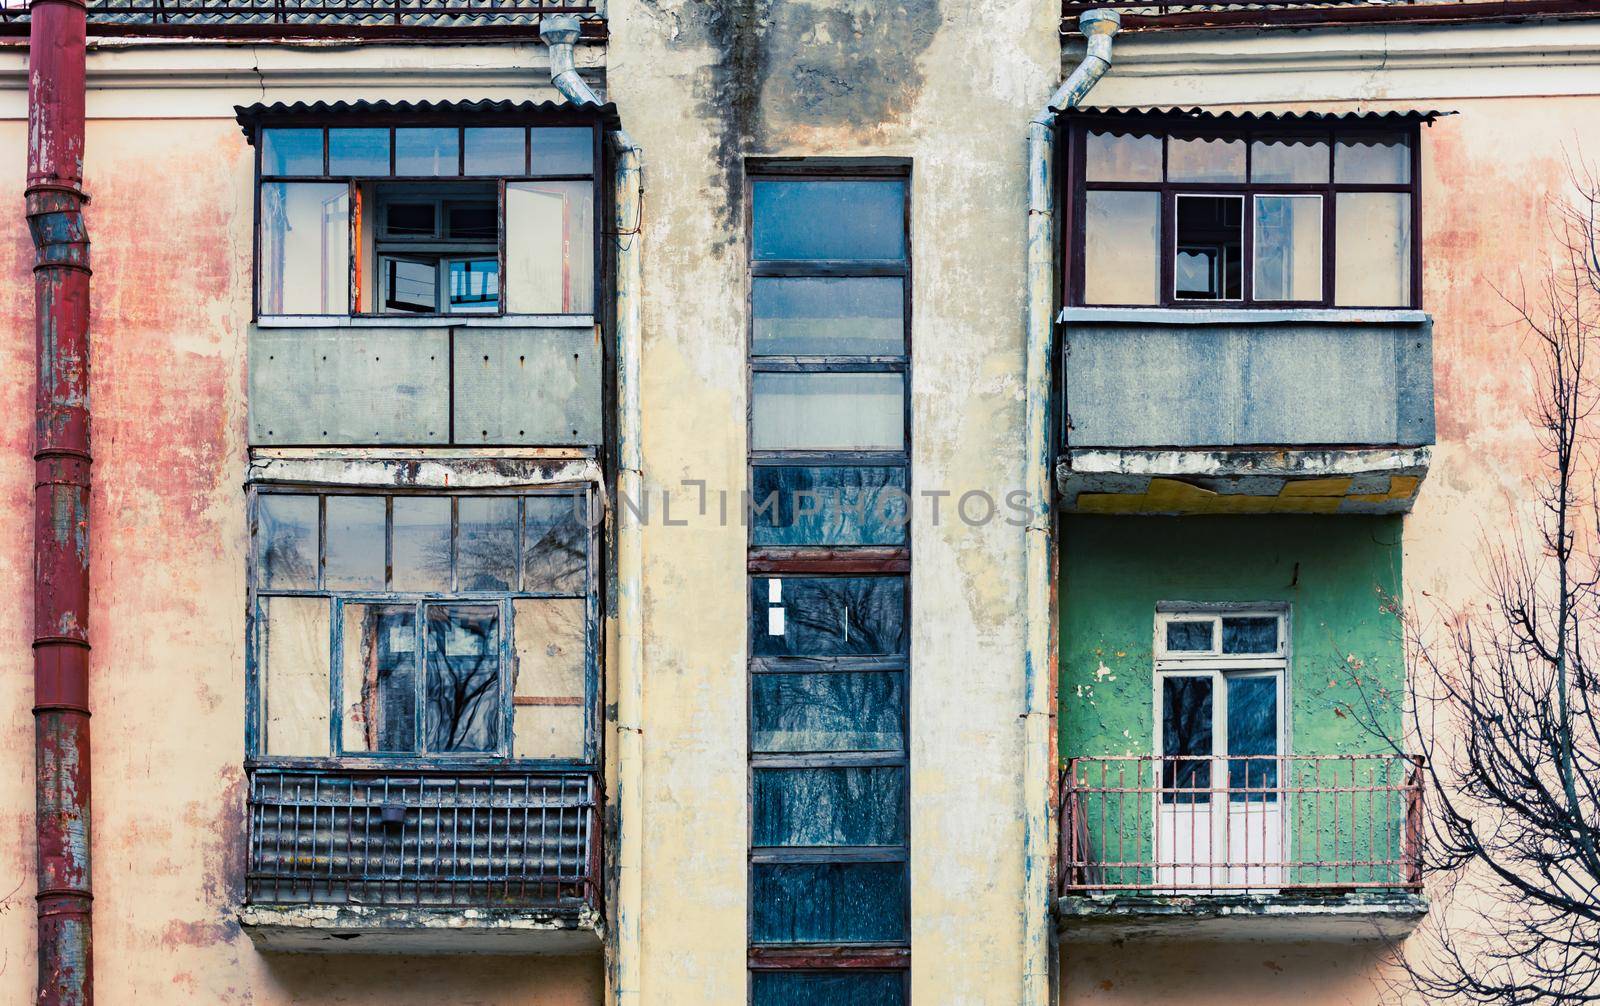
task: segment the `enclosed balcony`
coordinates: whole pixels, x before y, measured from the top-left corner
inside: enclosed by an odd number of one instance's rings
[[[1392,755],[1132,756],[1072,758],[1062,775],[1058,926],[1064,940],[1091,941],[1137,937],[1290,940],[1395,938],[1409,932],[1427,911],[1421,885],[1422,767],[1415,758]]]

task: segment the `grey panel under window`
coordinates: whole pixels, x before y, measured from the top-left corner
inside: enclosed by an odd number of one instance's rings
[[[895,576],[869,577],[751,577],[752,607],[750,633],[755,656],[812,656],[889,655],[905,653],[905,577]]]
[[[427,663],[425,735],[427,752],[491,752],[499,746],[501,705],[500,642],[499,607],[486,605],[472,606],[428,606],[426,616],[426,645]]]
[[[755,373],[752,378],[751,447],[756,450],[899,450],[905,447],[904,374],[890,372],[863,373]]]
[[[255,542],[258,586],[281,589],[316,589],[319,537],[318,530],[318,500],[316,496],[264,493],[257,496]]]
[[[499,329],[458,329],[455,344],[456,437],[458,442],[555,446],[599,445],[601,437],[601,393],[600,350],[592,328],[544,329]]]
[[[756,466],[752,473],[751,544],[758,546],[787,545],[901,545],[907,541],[908,501],[905,469],[898,466]]]
[[[517,568],[517,500],[512,497],[466,497],[458,501],[457,574],[458,589],[464,591],[515,589]]]
[[[753,186],[753,258],[760,259],[823,260],[899,260],[905,258],[905,182],[901,180],[757,180]]]
[[[818,973],[784,971],[754,971],[751,976],[752,1006],[903,1006],[906,1002],[906,979],[904,973],[888,972],[865,972],[853,970]]]
[[[783,863],[775,864],[752,864],[749,897],[751,907],[750,940],[757,944],[901,942],[909,938],[907,869],[905,863]]]
[[[578,595],[586,591],[589,530],[585,524],[587,497],[579,495],[529,496],[524,499],[523,554],[523,591]]]
[[[905,707],[902,672],[823,672],[819,673],[761,673],[751,677],[750,740],[752,751],[763,752],[903,751],[905,740]]]
[[[753,771],[752,806],[752,846],[763,847],[893,846],[905,844],[905,769],[898,767],[844,767],[836,768],[758,768]]]
[[[324,581],[328,589],[354,589],[383,590],[385,585],[386,549],[386,506],[383,497],[334,495],[326,499],[326,551]]]
[[[904,280],[899,277],[757,277],[752,280],[753,350],[755,355],[839,356],[844,355],[899,355],[905,353],[904,326]]]
[[[398,591],[447,591],[451,589],[451,501],[445,497],[396,497],[393,502],[393,522],[392,589]]]

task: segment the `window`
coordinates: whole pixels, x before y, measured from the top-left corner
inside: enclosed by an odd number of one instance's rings
[[[258,130],[257,316],[420,316],[557,314],[586,316],[594,314],[598,231],[595,217],[599,131],[594,125],[544,125],[303,127],[269,125]]]
[[[252,750],[259,757],[405,756],[446,759],[474,756],[579,763],[596,760],[596,600],[587,494],[570,490],[484,494],[405,494],[261,487],[254,491],[251,607],[253,636]]]
[[[1064,133],[1071,186],[1069,304],[1088,306],[1246,307],[1417,307],[1420,299],[1417,249],[1419,123],[1429,117],[1400,117],[1399,123],[1343,123],[1316,116],[1271,118],[1091,113],[1070,117]]]

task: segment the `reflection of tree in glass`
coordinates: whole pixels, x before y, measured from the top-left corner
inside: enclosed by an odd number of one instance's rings
[[[786,578],[782,580],[786,630],[781,637],[768,634],[765,623],[754,627],[757,655],[792,655],[811,656],[896,654],[902,652],[904,598],[904,580],[900,577]],[[755,587],[760,594],[756,617],[765,622],[767,580],[758,580]]]
[[[514,497],[495,498],[463,498],[459,503],[457,558],[458,588],[464,590],[511,590],[516,584],[516,530],[517,506]]]
[[[587,562],[587,531],[584,522],[587,497],[579,496],[530,497],[525,502],[525,546],[524,550],[525,590],[579,594],[584,592]]]
[[[262,543],[260,552],[266,583],[270,585],[300,585],[311,586],[315,585],[316,529],[314,521],[310,526],[287,519],[276,519],[263,507],[258,517],[258,537]]]
[[[408,650],[391,645],[395,640],[414,640],[414,612],[409,606],[362,606],[359,652],[361,667],[346,670],[345,674],[360,673],[361,685],[358,724],[363,740],[361,750],[382,751],[410,751],[415,749],[415,686],[414,649]],[[355,747],[347,736],[346,747]]]
[[[897,676],[890,674],[829,673],[806,675],[776,675],[768,688],[757,688],[757,720],[774,736],[768,745],[786,751],[886,750],[899,746],[901,702]]]
[[[498,746],[498,710],[500,691],[497,609],[483,607],[429,608],[427,615],[427,746],[430,751],[489,751]]]

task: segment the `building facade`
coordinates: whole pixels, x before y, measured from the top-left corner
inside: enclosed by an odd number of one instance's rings
[[[13,224],[0,249],[0,438],[0,757],[0,1002],[235,1003],[713,1004],[875,1006],[1297,999],[1372,1003],[1396,992],[1389,950],[1435,911],[1417,859],[1428,799],[1406,738],[1404,611],[1473,605],[1481,529],[1527,527],[1537,443],[1523,416],[1534,389],[1507,292],[1543,267],[1587,126],[1600,112],[1600,23],[1584,5],[1546,0],[1172,5],[852,0],[213,5],[38,1],[0,9],[0,204]]]

